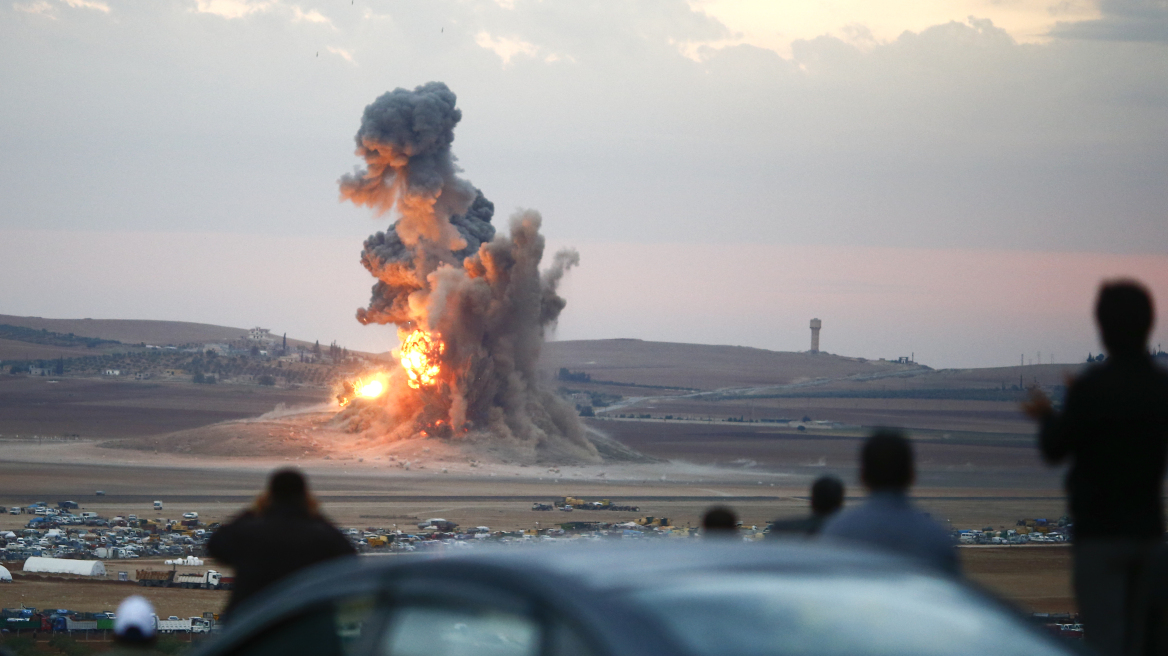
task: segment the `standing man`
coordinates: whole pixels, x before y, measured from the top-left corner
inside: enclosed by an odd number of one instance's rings
[[[236,582],[223,615],[229,620],[241,603],[293,573],[327,560],[355,554],[355,550],[344,535],[322,516],[302,474],[295,469],[282,469],[274,473],[269,480],[266,492],[258,497],[253,507],[215,532],[207,544],[207,552],[218,561],[234,568]]]
[[[1143,286],[1130,280],[1104,284],[1099,294],[1094,314],[1109,358],[1104,362],[1093,366],[1069,385],[1063,410],[1056,413],[1049,399],[1036,389],[1022,409],[1040,423],[1039,447],[1049,464],[1071,463],[1065,481],[1073,523],[1074,589],[1084,621],[1086,641],[1103,654],[1114,656],[1139,654],[1142,649],[1148,596],[1147,575],[1151,553],[1163,539],[1165,528],[1161,505],[1162,486],[1168,454],[1168,373],[1156,366],[1146,350],[1154,315],[1151,297]]]

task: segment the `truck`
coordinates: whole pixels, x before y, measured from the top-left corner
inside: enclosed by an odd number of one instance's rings
[[[180,619],[174,616],[172,616],[167,619],[158,618],[156,628],[159,633],[191,632],[192,628],[192,618],[185,619]]]
[[[157,500],[153,501],[153,507],[155,510],[159,510],[163,509],[163,502],[160,500]]]
[[[22,608],[4,609],[0,613],[3,619],[2,629],[13,631],[50,631],[50,624],[48,618],[43,614],[38,613],[35,608]]]
[[[98,630],[98,620],[76,620],[71,617],[57,618],[64,620],[64,629],[70,631],[79,631]],[[54,626],[54,630],[58,627]]]
[[[215,570],[208,570],[202,573],[178,573],[174,570],[167,571],[149,570],[137,570],[136,577],[140,586],[149,587],[174,587],[192,589],[229,590],[233,587],[234,577],[225,577]]]
[[[202,574],[194,573],[180,573],[175,576],[173,580],[173,587],[177,587],[195,589],[219,589],[221,578],[220,573],[214,570],[208,570]]]
[[[136,577],[140,586],[149,587],[171,587],[176,572],[174,570],[168,571],[146,570],[136,570]]]
[[[433,518],[420,523],[416,526],[420,529],[432,529],[439,532],[452,532],[458,525],[451,521],[440,518]]]

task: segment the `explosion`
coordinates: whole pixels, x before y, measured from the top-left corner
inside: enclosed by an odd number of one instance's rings
[[[445,350],[445,345],[438,335],[433,335],[421,330],[416,330],[405,339],[401,346],[401,356],[400,361],[408,377],[407,384],[414,389],[419,389],[423,386],[433,385],[441,369],[438,359]]]
[[[359,398],[373,399],[379,397],[385,390],[385,385],[379,378],[365,379],[359,379],[349,381],[343,381],[341,390],[336,397],[340,406],[344,407],[350,404],[354,399]]]
[[[360,261],[376,280],[369,305],[356,311],[360,323],[397,325],[402,369],[388,376],[386,393],[374,403],[354,405],[342,417],[350,429],[386,439],[403,439],[442,427],[439,433],[489,439],[497,448],[506,445],[516,457],[599,461],[595,446],[587,439],[574,407],[539,385],[536,368],[546,329],[554,324],[567,302],[556,293],[565,272],[578,263],[578,255],[570,249],[556,253],[549,268],[540,271],[545,242],[540,232],[542,217],[530,209],[511,216],[508,235],[497,234],[492,222],[495,206],[477,189],[461,177],[451,149],[455,127],[462,117],[453,92],[438,81],[409,90],[397,88],[366,106],[355,142],[366,167],[340,179],[341,199],[372,208],[379,215],[392,211],[397,218],[387,230],[367,238]]]

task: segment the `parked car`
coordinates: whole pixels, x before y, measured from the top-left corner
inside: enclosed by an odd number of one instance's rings
[[[554,549],[480,550],[431,557],[353,558],[330,562],[291,578],[241,605],[221,636],[193,652],[202,656],[297,654],[421,656],[627,656],[650,654],[710,655],[935,656],[978,653],[990,641],[996,656],[1066,656],[1071,652],[996,600],[968,585],[892,556],[823,545],[705,542],[568,546]]]
[[[183,514],[183,519],[188,520],[193,520],[198,519],[198,512],[187,512]]]

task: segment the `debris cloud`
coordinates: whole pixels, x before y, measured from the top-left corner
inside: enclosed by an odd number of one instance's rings
[[[389,440],[425,434],[484,442],[499,453],[527,460],[600,460],[573,407],[539,384],[537,365],[545,334],[567,304],[557,291],[565,273],[580,262],[573,250],[558,251],[546,271],[539,268],[546,247],[538,211],[520,210],[510,218],[507,235],[497,234],[493,224],[494,204],[462,177],[451,148],[460,114],[454,93],[439,81],[409,90],[398,88],[381,96],[366,108],[355,140],[366,167],[340,179],[341,199],[397,217],[389,229],[367,238],[360,261],[376,279],[369,305],[356,311],[362,324],[395,324],[402,349],[398,356],[403,367],[388,376],[387,393],[371,399],[356,398],[341,415],[351,429]]]

